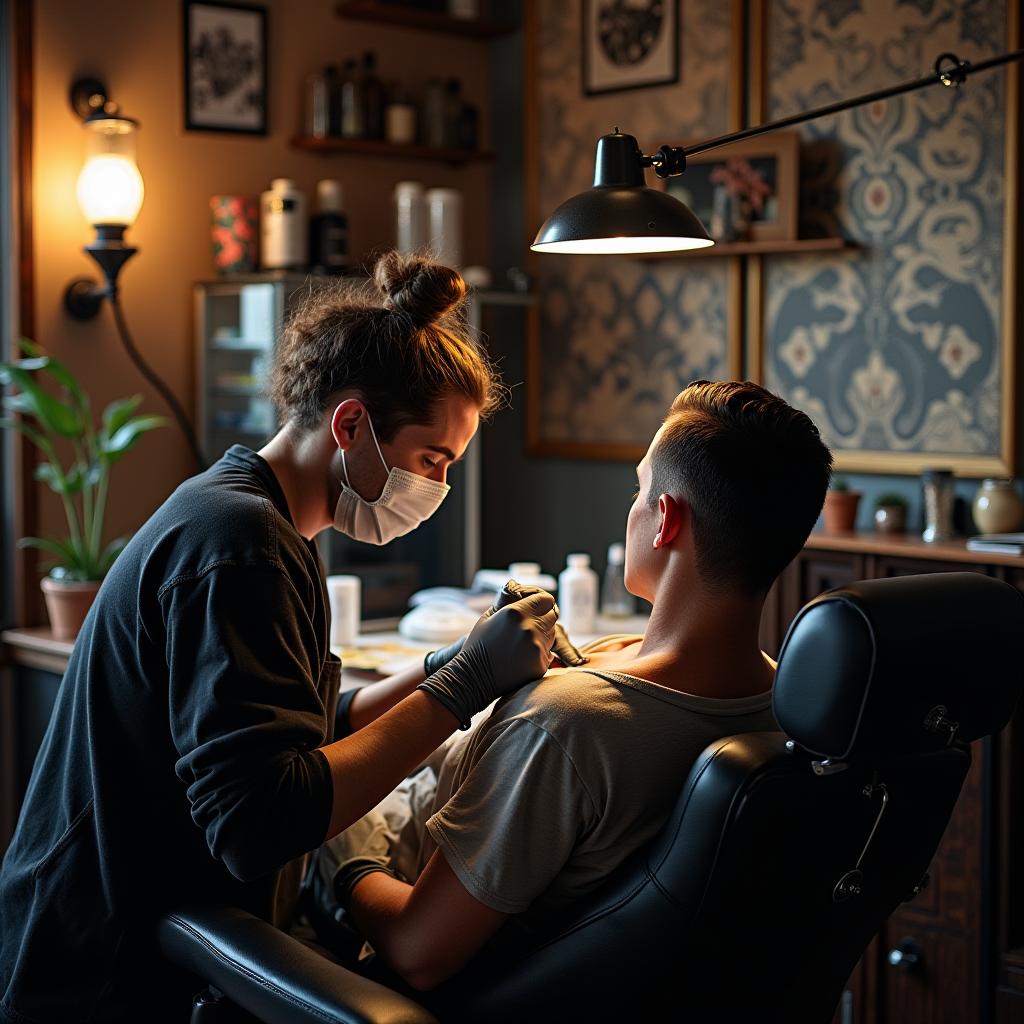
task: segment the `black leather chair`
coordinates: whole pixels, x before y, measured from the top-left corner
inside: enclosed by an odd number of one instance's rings
[[[736,735],[711,744],[691,770],[671,818],[655,841],[616,871],[599,892],[544,936],[521,937],[513,920],[461,976],[428,995],[404,994],[347,971],[251,916],[224,908],[182,908],[160,922],[159,943],[164,955],[211,984],[260,1020],[277,1024],[356,1022],[642,1020],[828,1022],[846,980],[867,944],[897,906],[920,891],[970,765],[970,742],[1004,728],[1019,694],[1024,651],[1024,595],[1004,583],[974,573],[950,573],[857,583],[811,601],[794,620],[783,645],[774,690],[774,710],[782,732]]]

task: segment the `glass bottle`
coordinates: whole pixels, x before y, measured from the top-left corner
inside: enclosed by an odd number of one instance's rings
[[[625,547],[623,543],[617,542],[609,545],[607,565],[602,584],[601,599],[601,614],[610,618],[624,618],[633,615],[635,610],[634,598],[626,588],[624,576],[624,567]]]
[[[436,148],[443,148],[445,144],[445,86],[439,79],[431,79],[426,86],[423,102],[423,112],[421,120],[422,141],[425,146]]]
[[[366,51],[363,55],[362,89],[364,110],[363,119],[364,137],[371,139],[384,139],[384,122],[386,103],[386,96],[384,84],[378,76],[376,69],[376,55],[371,51]]]
[[[463,104],[461,92],[461,85],[458,79],[450,78],[445,84],[443,110],[443,145],[447,148],[459,148],[459,132],[463,109]]]
[[[330,102],[329,84],[326,75],[315,74],[307,76],[305,86],[303,124],[303,132],[307,137],[320,138],[326,137],[330,130],[329,120]]]
[[[356,62],[348,59],[343,65],[340,88],[341,101],[340,108],[340,135],[345,138],[363,138],[365,133],[363,91],[361,77],[357,72]]]

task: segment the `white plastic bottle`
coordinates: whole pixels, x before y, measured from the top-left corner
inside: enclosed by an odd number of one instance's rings
[[[305,267],[308,255],[307,236],[307,219],[304,195],[291,179],[280,178],[272,180],[270,189],[261,194],[261,264],[264,269],[301,269]]]
[[[558,599],[561,623],[570,637],[595,633],[599,581],[597,574],[590,566],[590,555],[583,553],[568,554],[567,568],[559,574]]]

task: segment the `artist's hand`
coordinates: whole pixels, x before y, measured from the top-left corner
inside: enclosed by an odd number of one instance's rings
[[[557,662],[566,667],[578,667],[587,663],[588,659],[572,644],[561,624],[556,623],[552,648],[552,652]],[[492,616],[495,612],[522,598],[546,592],[542,588],[521,584],[514,580],[509,580],[498,594],[493,605],[484,615],[485,618]],[[465,635],[443,648],[427,653],[424,660],[424,674],[428,677],[450,661],[460,652],[466,640]]]
[[[492,608],[479,619],[457,655],[427,678],[420,686],[443,704],[457,718],[462,728],[468,728],[472,716],[498,697],[542,676],[549,666],[558,610],[551,595],[542,591],[525,596],[511,595],[511,601],[501,608]]]

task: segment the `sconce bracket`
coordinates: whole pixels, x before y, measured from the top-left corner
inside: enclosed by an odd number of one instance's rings
[[[90,278],[80,277],[72,280],[66,289],[64,295],[64,306],[69,315],[77,320],[85,321],[93,318],[98,314],[103,300],[106,295],[106,290]]]
[[[82,121],[104,109],[108,101],[108,93],[105,85],[101,80],[90,77],[85,77],[76,80],[71,86],[69,97],[72,110]]]

